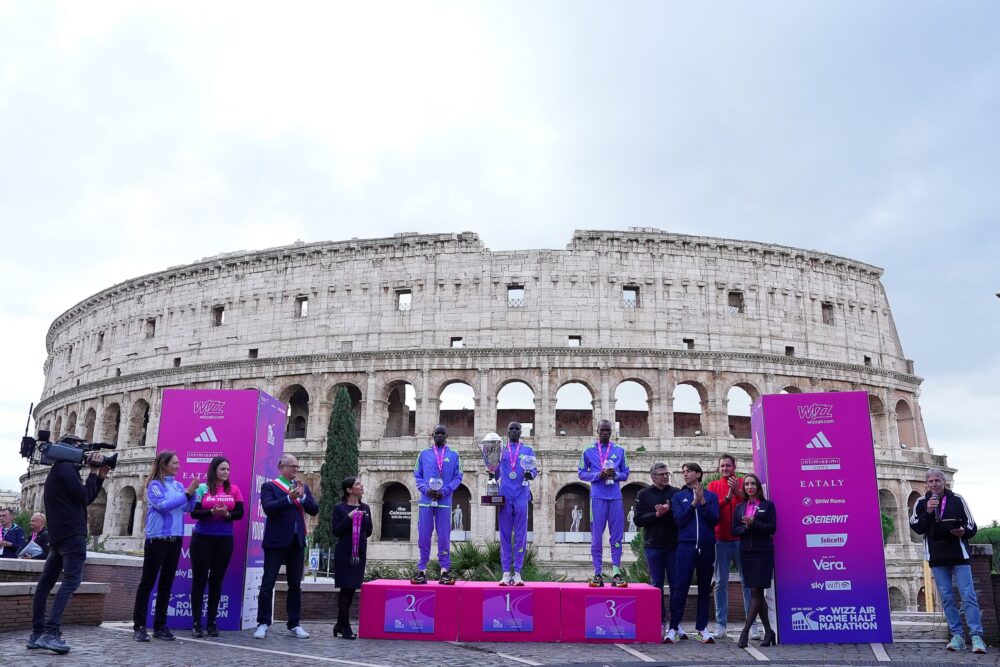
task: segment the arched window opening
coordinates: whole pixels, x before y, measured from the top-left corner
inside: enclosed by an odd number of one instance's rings
[[[103,534],[104,523],[107,504],[107,495],[106,490],[102,488],[95,500],[89,505],[87,510],[88,520],[88,533],[90,537],[95,537]]]
[[[282,392],[281,400],[288,405],[285,439],[307,438],[307,429],[310,406],[310,398],[307,390],[300,385],[292,385]]]
[[[900,542],[899,533],[900,535],[900,527],[898,526],[897,509],[897,503],[892,493],[886,489],[879,489],[879,500],[880,512],[892,518],[893,522],[893,528],[888,537],[887,543],[896,543]]]
[[[750,412],[753,399],[747,389],[740,385],[735,385],[728,390],[727,397],[727,406],[729,433],[731,437],[741,439],[749,439],[751,435]]]
[[[883,447],[887,446],[885,434],[886,421],[887,417],[883,402],[876,395],[868,394],[869,408],[873,441],[874,447]]]
[[[471,492],[463,483],[455,491],[452,495],[451,509],[452,513],[451,524],[451,539],[459,541],[463,541],[470,538],[471,522]]]
[[[702,419],[701,395],[693,383],[681,383],[676,386],[673,392],[674,432],[675,437],[683,437],[700,436],[704,434]]]
[[[797,394],[802,393],[802,390],[797,387],[793,386],[788,386],[780,390],[779,394]]]
[[[615,390],[615,416],[616,430],[619,437],[631,437],[642,438],[649,437],[649,399],[647,389],[641,384],[630,379],[619,384]]]
[[[415,436],[415,391],[413,385],[408,382],[399,381],[391,384],[387,398],[387,416],[385,430],[385,437]]]
[[[362,392],[357,386],[351,383],[339,383],[332,388],[330,393],[329,400],[331,405],[335,402],[337,394],[340,388],[346,389],[350,400],[351,410],[354,417],[356,429],[359,435],[361,430],[362,408]]]
[[[625,534],[625,541],[631,540],[638,529],[634,522],[634,509],[637,493],[644,488],[644,485],[639,483],[629,483],[622,487],[622,494]]]
[[[85,414],[84,421],[84,440],[88,442],[93,442],[94,440],[96,421],[96,412],[94,408],[90,408]]]
[[[916,491],[914,491],[909,494],[907,501],[907,514],[908,518],[912,514],[913,508],[917,501],[922,497],[920,493]],[[910,528],[909,533],[911,542],[916,543],[923,543],[923,537],[911,529]]]
[[[411,507],[411,498],[409,490],[402,483],[390,483],[385,489],[383,495],[380,540],[385,541],[410,541]]]
[[[898,587],[894,586],[890,586],[889,591],[890,611],[907,611],[907,602],[905,593]]]
[[[115,534],[121,536],[131,536],[133,533],[133,527],[137,503],[137,497],[134,489],[130,486],[126,486],[118,493],[116,513],[117,511],[117,517]]]
[[[67,419],[66,426],[66,435],[76,435],[77,418],[77,414],[75,411],[70,413]]]
[[[53,431],[51,433],[50,437],[53,442],[58,442],[62,435],[62,416],[56,418],[55,426]]]
[[[577,437],[581,436],[590,437],[594,436],[593,407],[593,395],[588,387],[580,382],[570,381],[560,387],[556,395],[556,436],[564,436]]]
[[[534,401],[534,392],[525,382],[515,381],[504,385],[497,394],[497,417],[495,431],[505,437],[510,421],[518,421],[522,426],[522,437],[529,437],[533,436],[535,418]]]
[[[130,412],[128,434],[127,433],[128,443],[134,443],[140,447],[145,445],[150,415],[150,410],[149,405],[144,399],[138,399],[132,406]]]
[[[111,403],[104,409],[100,431],[100,441],[111,444],[118,444],[118,440],[121,422],[121,410],[118,403]]]
[[[555,505],[555,542],[590,542],[590,512],[589,489],[582,484],[573,483],[564,487],[557,493]]]
[[[916,432],[913,412],[910,406],[906,401],[901,399],[897,403],[895,409],[896,415],[897,429],[899,442],[901,447],[914,447],[917,445],[916,440]]]
[[[475,408],[475,392],[471,386],[463,382],[456,381],[448,384],[441,392],[439,397],[440,403],[438,423],[445,425],[448,429],[449,438],[474,436]]]

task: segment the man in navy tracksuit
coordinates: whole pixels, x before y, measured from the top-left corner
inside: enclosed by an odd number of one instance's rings
[[[676,558],[676,596],[671,590],[669,628],[663,643],[674,643],[678,636],[677,629],[681,621],[693,575],[697,571],[698,595],[696,625],[699,640],[705,643],[714,643],[714,639],[707,629],[715,554],[715,526],[719,519],[719,497],[702,486],[703,469],[696,463],[685,463],[682,468],[685,486],[672,497],[671,510],[678,529],[678,542]]]

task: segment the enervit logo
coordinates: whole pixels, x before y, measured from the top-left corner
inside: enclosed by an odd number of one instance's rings
[[[848,515],[844,514],[840,515],[813,515],[812,514],[803,516],[802,521],[802,525],[827,524],[842,524],[847,523]]]
[[[193,408],[194,414],[207,415],[216,414],[220,414],[224,411],[225,401],[209,400],[203,401],[193,401]]]
[[[209,442],[214,443],[218,442],[218,439],[214,432],[213,428],[209,426],[200,434],[193,440],[196,442]]]
[[[846,533],[838,534],[806,534],[806,546],[809,548],[832,547],[845,547],[848,537]]]
[[[840,458],[834,457],[827,457],[825,458],[804,458],[800,460],[800,466],[801,470],[806,471],[833,470],[841,470],[841,462]]]
[[[812,559],[812,563],[817,571],[846,571],[846,566],[844,562],[836,559],[831,556],[825,556],[818,559]]]
[[[832,445],[822,431],[821,431],[806,444],[806,448],[813,449],[819,449],[832,448]]]
[[[810,588],[814,590],[837,591],[848,591],[852,590],[852,585],[850,580],[829,580],[825,581],[813,581]]]

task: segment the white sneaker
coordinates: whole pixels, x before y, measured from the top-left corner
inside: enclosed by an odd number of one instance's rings
[[[306,639],[310,637],[309,633],[301,626],[296,626],[289,630],[289,634],[294,636],[300,639]]]
[[[507,586],[511,585],[511,574],[508,572],[504,572],[502,577],[499,583],[500,586]]]
[[[705,628],[698,632],[698,638],[701,643],[712,644],[716,643],[711,633],[709,632],[707,628]]]
[[[727,635],[727,626],[723,625],[717,625],[716,630],[712,633],[714,637],[718,639],[725,638]]]
[[[677,629],[677,637],[682,640],[687,640],[688,636],[684,629],[679,625]]]
[[[669,629],[665,635],[663,639],[663,644],[674,644],[679,640],[677,630],[673,629]]]
[[[758,640],[762,639],[762,635],[759,629],[756,625],[753,625],[750,630],[749,637],[752,640]]]
[[[520,572],[514,572],[511,582],[513,586],[524,586],[524,582],[521,576]]]
[[[259,624],[256,629],[253,635],[254,639],[264,639],[266,636],[268,625],[266,624]]]

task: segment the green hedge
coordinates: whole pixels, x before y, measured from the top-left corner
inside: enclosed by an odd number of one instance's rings
[[[980,528],[977,533],[969,542],[979,544],[988,544],[992,545],[993,555],[993,563],[992,568],[993,572],[1000,572],[1000,527]]]

